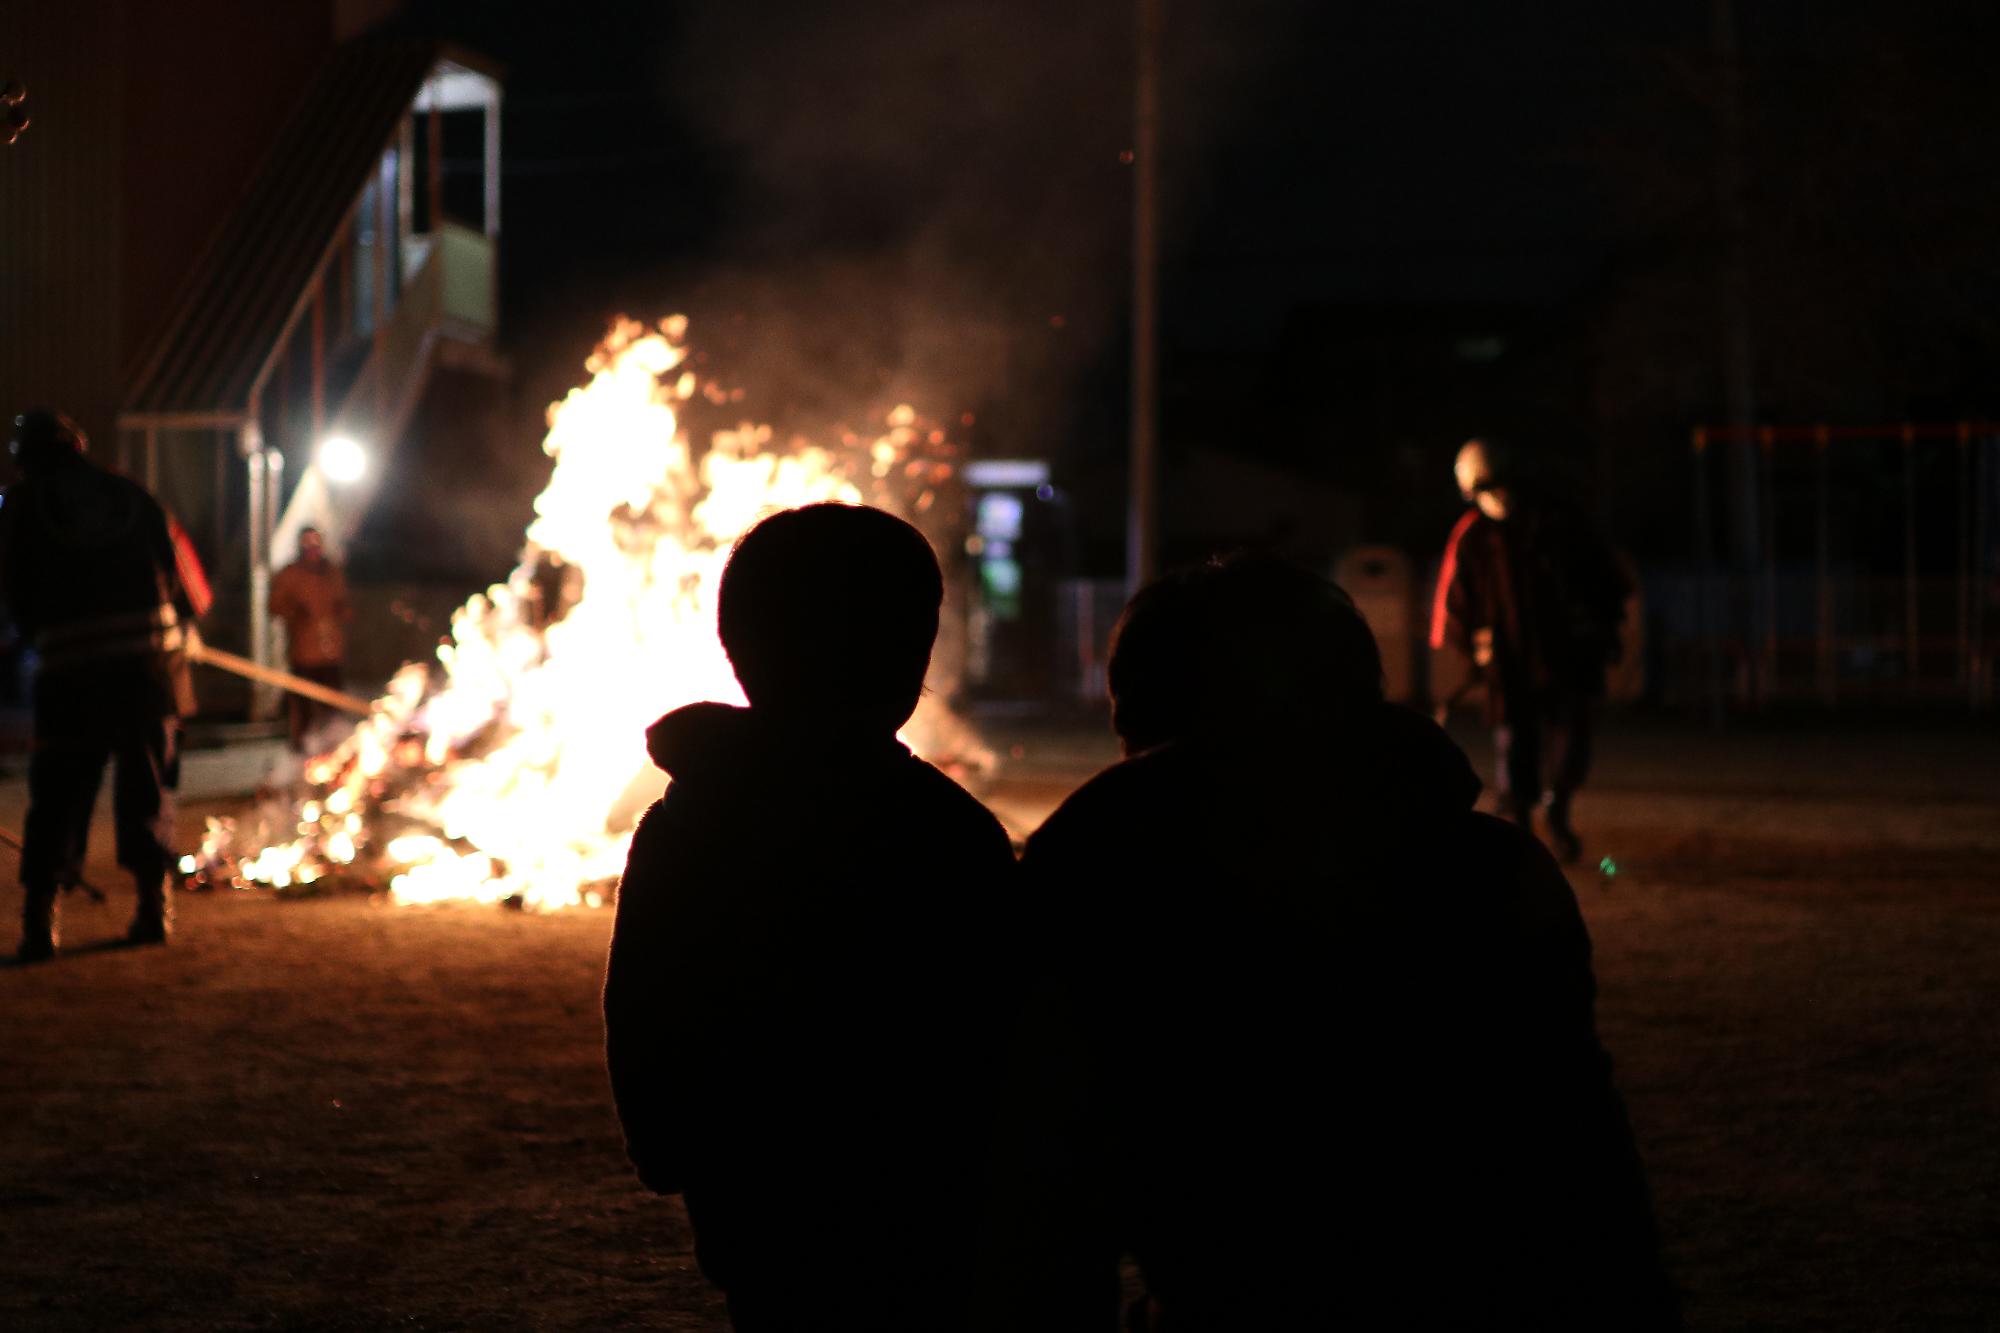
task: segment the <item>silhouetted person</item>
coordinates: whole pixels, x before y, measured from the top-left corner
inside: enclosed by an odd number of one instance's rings
[[[20,957],[34,961],[52,956],[58,944],[57,894],[80,881],[90,819],[107,761],[114,767],[113,797],[118,862],[134,876],[139,904],[127,937],[134,943],[165,943],[171,919],[169,876],[173,868],[174,793],[179,773],[178,722],[194,705],[185,643],[207,601],[207,587],[164,510],[140,485],[90,464],[85,434],[61,414],[38,409],[17,417],[10,451],[22,475],[0,506],[0,573],[11,615],[39,655],[21,880],[26,890]]]
[[[270,614],[286,624],[289,668],[299,676],[336,690],[344,687],[347,626],[353,615],[343,570],[326,555],[324,537],[316,527],[304,527],[298,534],[298,559],[273,576],[269,592]],[[310,747],[310,737],[332,711],[325,705],[295,693],[288,695],[288,732],[292,750],[303,753]]]
[[[1464,756],[1430,720],[1383,702],[1379,652],[1362,618],[1334,585],[1281,564],[1236,559],[1168,577],[1137,594],[1117,628],[1109,668],[1115,723],[1128,757],[1077,790],[1028,841],[1023,867],[1028,911],[1056,946],[1045,962],[1061,1000],[1023,1079],[1048,1095],[1006,1209],[1015,1264],[1043,1270],[1018,1289],[1101,1309],[1121,1249],[1137,1258],[1161,1329],[1650,1329],[1674,1324],[1673,1299],[1660,1269],[1644,1176],[1595,1030],[1589,942],[1570,889],[1546,850],[1515,826],[1471,809],[1480,786]],[[1023,1328],[1090,1326],[1022,1311],[1010,1322]],[[1076,1064],[1090,1072],[1071,1093],[1060,1086]]]
[[[914,528],[877,509],[827,504],[778,513],[755,526],[732,553],[719,589],[719,633],[750,707],[696,704],[666,715],[647,732],[648,751],[673,781],[637,827],[619,897],[605,992],[609,1071],[632,1162],[649,1188],[684,1195],[703,1272],[725,1292],[738,1330],[949,1330],[961,1326],[967,1304],[1000,998],[991,957],[1015,863],[1005,832],[976,800],[895,740],[918,701],[938,623],[942,578],[928,543]]]
[[[1606,668],[1616,658],[1629,583],[1611,552],[1579,507],[1521,483],[1507,450],[1491,441],[1474,439],[1460,450],[1454,472],[1468,508],[1449,536],[1434,599],[1430,641],[1433,650],[1451,644],[1467,655],[1485,680],[1487,717],[1494,734],[1499,792],[1505,812],[1524,827],[1532,827],[1534,809],[1543,808],[1552,844],[1563,861],[1574,861],[1582,847],[1570,820],[1572,798],[1587,776],[1592,754],[1594,711],[1605,690]]]

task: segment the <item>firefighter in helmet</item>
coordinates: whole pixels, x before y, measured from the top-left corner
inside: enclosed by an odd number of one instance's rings
[[[1506,447],[1490,439],[1472,439],[1457,454],[1454,474],[1468,507],[1449,537],[1435,593],[1429,643],[1435,650],[1449,643],[1468,656],[1485,682],[1487,719],[1493,729],[1502,812],[1529,829],[1540,807],[1552,847],[1565,862],[1575,861],[1582,847],[1570,819],[1572,798],[1589,772],[1596,705],[1604,693],[1607,667],[1617,659],[1629,580],[1582,509],[1525,482]]]
[[[0,587],[14,622],[40,658],[34,689],[34,735],[20,875],[26,893],[19,956],[28,962],[52,957],[58,942],[57,894],[80,880],[92,808],[107,764],[112,765],[117,861],[134,876],[138,903],[127,937],[132,943],[165,943],[170,925],[174,794],[179,772],[178,723],[194,707],[188,654],[195,619],[208,607],[209,591],[184,535],[158,502],[139,484],[91,463],[85,433],[61,413],[37,409],[14,418],[10,452],[19,477],[0,506]]]

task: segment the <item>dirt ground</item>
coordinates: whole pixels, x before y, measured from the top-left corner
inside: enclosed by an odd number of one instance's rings
[[[591,910],[538,918],[486,908],[395,909],[352,898],[186,897],[171,948],[113,948],[131,903],[114,870],[95,865],[111,904],[68,903],[65,957],[45,967],[0,966],[0,1329],[724,1329],[721,1306],[694,1269],[681,1208],[640,1192],[623,1163],[600,1063],[597,994],[610,914]],[[2000,750],[1991,731],[1766,732],[1720,739],[1658,726],[1611,739],[1600,783],[1579,809],[1593,854],[1617,865],[1573,877],[1596,941],[1602,1024],[1651,1171],[1668,1252],[1695,1329],[1988,1329],[1999,1326],[2000,1112]],[[992,798],[1011,822],[1029,827],[1102,750],[1035,739]],[[0,947],[11,947],[20,894],[0,891]],[[19,782],[0,784],[0,822],[19,829]]]

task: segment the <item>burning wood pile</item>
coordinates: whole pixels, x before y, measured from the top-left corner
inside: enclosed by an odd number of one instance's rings
[[[555,462],[515,571],[456,612],[435,664],[406,664],[353,732],[304,764],[300,788],[266,800],[244,818],[211,820],[199,852],[181,861],[190,888],[382,889],[398,904],[467,899],[545,910],[604,902],[622,867],[634,823],[665,783],[643,753],[643,728],[667,709],[698,700],[742,701],[715,634],[715,595],[732,543],[767,511],[827,500],[879,504],[924,527],[942,551],[957,543],[956,445],[906,407],[896,407],[874,439],[847,433],[831,448],[746,423],[718,431],[697,451],[684,424],[690,406],[724,409],[741,398],[695,372],[678,317],[652,327],[621,319],[586,363],[591,379],[550,409],[545,449]],[[919,754],[959,771],[985,772],[993,758],[932,689],[902,736]]]

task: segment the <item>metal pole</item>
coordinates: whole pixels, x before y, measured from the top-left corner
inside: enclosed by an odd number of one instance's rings
[[[405,240],[414,234],[414,209],[417,162],[416,158],[414,113],[406,111],[400,121],[397,134],[396,213],[399,240]]]
[[[370,358],[379,360],[388,336],[388,320],[392,309],[391,292],[392,275],[391,258],[395,240],[394,233],[393,192],[383,186],[384,160],[378,156],[372,168],[375,191],[375,214],[373,220],[376,242],[373,255],[374,276],[373,307],[374,323]],[[387,414],[387,374],[377,373],[374,378],[374,418],[379,423]]]
[[[238,449],[245,462],[247,487],[247,545],[250,598],[248,636],[251,659],[261,666],[270,667],[272,655],[269,630],[269,589],[271,572],[265,509],[267,497],[261,428],[254,419],[243,426]]]
[[[486,172],[485,233],[488,239],[486,262],[487,290],[493,294],[488,318],[492,321],[486,337],[497,341],[500,304],[498,297],[501,238],[502,180],[502,123],[500,95],[497,87],[489,91],[486,112],[485,168]]]
[[[1903,477],[1905,642],[1906,677],[1914,688],[1918,680],[1920,669],[1917,551],[1916,525],[1917,521],[1915,451],[1915,435],[1913,426],[1905,422],[1901,434]]]
[[[266,495],[263,512],[265,525],[264,544],[267,560],[275,562],[277,555],[275,537],[283,516],[283,477],[285,458],[282,450],[273,448],[264,450]]]
[[[1133,225],[1133,274],[1130,451],[1130,489],[1127,541],[1127,591],[1134,591],[1155,576],[1157,556],[1157,221],[1159,0],[1137,0]]]
[[[228,544],[230,518],[227,511],[229,456],[229,433],[225,431],[213,431],[212,437],[214,468],[212,499],[212,547],[209,558],[213,567],[219,568]]]
[[[1973,454],[1973,505],[1971,643],[1972,662],[1970,692],[1974,707],[1981,710],[1989,704],[1988,685],[1989,664],[1985,642],[1985,618],[1988,596],[1988,522],[1993,444],[1991,438],[1982,438]]]
[[[488,238],[497,238],[500,233],[500,218],[502,175],[501,170],[501,104],[497,88],[489,88],[484,99],[483,132],[483,231]]]
[[[1753,429],[1756,417],[1755,350],[1750,294],[1749,217],[1745,180],[1743,72],[1733,0],[1711,0],[1711,48],[1716,76],[1717,148],[1714,161],[1716,204],[1724,241],[1716,274],[1721,330],[1721,371],[1731,434],[1728,453],[1729,492],[1732,503],[1730,550],[1732,572],[1742,587],[1729,601],[1731,627],[1742,631],[1748,692],[1753,701],[1762,698],[1760,650],[1765,627],[1758,623],[1764,602],[1756,585],[1761,552],[1758,449]]]
[[[1696,581],[1697,623],[1707,679],[1711,724],[1719,728],[1724,719],[1724,696],[1720,654],[1712,611],[1713,593],[1714,547],[1706,453],[1708,438],[1705,428],[1695,427],[1691,439],[1691,456],[1693,465],[1695,518],[1698,569]]]
[[[1833,597],[1830,556],[1831,552],[1829,431],[1821,424],[1814,431],[1815,500],[1816,634],[1816,670],[1822,702],[1830,708],[1837,703],[1837,679]]]
[[[1973,674],[1973,657],[1971,643],[1971,619],[1973,552],[1972,505],[1974,501],[1975,489],[1971,466],[1970,423],[1960,422],[1956,430],[1959,515],[1958,572],[1956,595],[1958,676],[1962,687],[1970,688]]]
[[[1093,685],[1098,653],[1095,631],[1095,604],[1094,585],[1088,579],[1077,579],[1073,587],[1075,601],[1074,616],[1078,639],[1078,659],[1077,698],[1091,702],[1096,701]]]
[[[275,555],[275,535],[281,515],[282,480],[284,455],[281,449],[264,447],[261,451],[264,494],[261,509],[262,528],[260,543],[264,561],[265,601],[263,621],[266,633],[264,667],[276,668],[276,654],[271,640],[269,622],[269,582]],[[254,691],[253,715],[260,718],[274,716],[277,710],[278,693],[273,687],[265,686]]]
[[[1762,634],[1760,652],[1763,666],[1757,678],[1759,704],[1765,703],[1775,694],[1778,676],[1777,559],[1775,463],[1775,437],[1771,426],[1761,428],[1758,437],[1760,470],[1759,483],[1761,543],[1761,570],[1757,594],[1761,603],[1760,619]]]
[[[326,345],[325,328],[325,283],[323,276],[315,280],[311,300],[310,335],[311,368],[310,377],[310,405],[311,439],[315,447],[323,435],[325,424],[325,391],[326,387],[325,364]]]
[[[427,154],[425,187],[426,193],[428,230],[435,236],[440,231],[443,218],[442,172],[442,81],[434,75],[429,84],[425,129]]]

